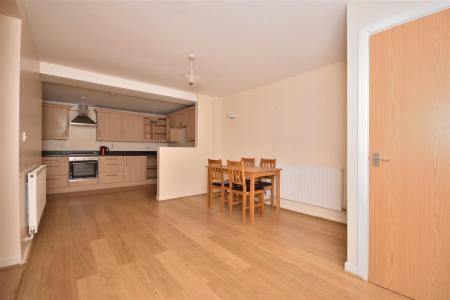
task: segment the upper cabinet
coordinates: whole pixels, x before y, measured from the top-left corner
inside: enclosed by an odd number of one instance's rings
[[[43,139],[69,139],[69,114],[70,106],[64,105],[44,103],[43,106],[43,127],[42,125],[43,133]]]
[[[186,110],[185,114],[186,122],[186,140],[190,140],[191,141],[195,140],[195,131],[196,133],[195,124],[196,124],[195,117],[195,108],[191,108],[187,110]]]
[[[144,117],[140,115],[124,114],[122,116],[122,131],[123,137],[122,135],[123,140],[128,141],[140,141],[144,140]]]
[[[122,140],[122,114],[118,112],[110,111],[97,110],[97,140],[119,141]]]
[[[109,110],[97,109],[97,141],[114,141],[137,142],[167,142],[167,119],[165,116],[149,115],[140,113],[124,112]]]
[[[176,135],[177,139],[171,139],[171,141],[181,141],[179,140],[194,141],[195,139],[196,128],[195,111],[195,107],[191,107],[168,115],[170,128],[185,128],[185,131],[177,130],[175,135],[171,133],[171,137]],[[181,132],[185,132],[185,137],[181,137],[179,136]]]

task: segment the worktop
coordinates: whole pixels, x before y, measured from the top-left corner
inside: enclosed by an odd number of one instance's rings
[[[42,151],[42,156],[45,157],[70,156],[68,155],[72,154],[77,154],[88,153],[97,154],[100,156],[98,151],[87,150],[85,151]],[[143,156],[154,155],[158,152],[156,151],[109,151],[108,154],[104,155],[105,156]]]

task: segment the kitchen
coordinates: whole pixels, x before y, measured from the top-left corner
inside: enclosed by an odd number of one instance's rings
[[[42,116],[43,128],[42,137],[43,141],[42,162],[47,168],[47,194],[53,194],[112,188],[148,185],[158,185],[158,151],[160,147],[195,147],[196,133],[196,106],[187,101],[178,99],[159,100],[123,93],[108,91],[101,88],[95,89],[78,86],[72,81],[70,85],[51,82],[43,82],[43,95]]]

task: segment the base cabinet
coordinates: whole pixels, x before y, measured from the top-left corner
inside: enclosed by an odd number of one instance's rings
[[[99,182],[100,184],[117,183],[123,182],[124,180],[123,172],[108,172],[104,173],[99,173]]]
[[[124,176],[124,181],[127,182],[138,181],[142,181],[147,179],[147,156],[127,156],[126,158]]]
[[[48,170],[47,183],[48,194],[97,189],[121,187],[139,185],[150,184],[154,183],[157,175],[157,159],[155,154],[151,154],[147,156],[100,156],[98,162],[98,178],[90,180],[69,181],[68,168],[68,157],[44,157],[43,161],[47,166]]]

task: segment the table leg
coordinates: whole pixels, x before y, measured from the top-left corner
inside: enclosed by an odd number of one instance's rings
[[[280,207],[280,186],[281,180],[280,175],[280,171],[279,171],[277,172],[276,173],[276,211],[279,211]]]
[[[250,224],[254,224],[254,206],[255,188],[255,179],[254,175],[251,175],[250,178],[250,201],[249,206],[250,214],[249,212],[250,218]]]

